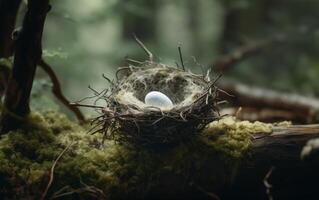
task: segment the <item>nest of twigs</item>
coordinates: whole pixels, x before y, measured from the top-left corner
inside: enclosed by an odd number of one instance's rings
[[[150,60],[142,63],[138,62],[134,64],[130,64],[126,67],[119,68],[116,74],[116,81],[111,81],[105,77],[111,84],[107,92],[97,94],[99,99],[105,100],[106,105],[98,108],[101,115],[93,121],[94,127],[99,127],[95,132],[102,132],[106,138],[121,142],[140,145],[161,144],[170,144],[187,140],[194,136],[210,122],[218,118],[217,103],[217,94],[218,90],[215,85],[217,78],[211,81],[209,73],[204,75],[197,75],[185,70],[182,62],[183,68],[173,67],[153,62],[151,58]],[[151,91],[158,91],[167,95],[173,101],[173,108],[165,110],[147,105],[144,101],[145,95]],[[148,50],[143,46],[150,55],[152,57]]]

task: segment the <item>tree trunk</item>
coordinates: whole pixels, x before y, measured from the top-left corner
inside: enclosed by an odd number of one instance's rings
[[[32,85],[37,65],[41,58],[42,52],[42,47],[41,43],[44,24],[47,13],[49,9],[49,0],[28,0],[28,9],[24,19],[22,29],[18,36],[15,46],[14,64],[5,95],[4,106],[2,113],[2,133],[4,133],[17,128],[21,125],[25,118],[30,113],[29,101]]]
[[[13,50],[13,42],[12,37],[11,37],[15,27],[17,12],[18,14],[19,6],[22,0],[0,0],[0,59],[3,58],[7,58],[11,56],[12,56]],[[6,66],[0,63],[0,99],[4,94],[5,90],[8,80],[10,72],[10,69]]]
[[[15,25],[17,14],[21,0],[0,0],[0,58],[6,58],[11,56],[13,51],[12,33],[15,27]]]

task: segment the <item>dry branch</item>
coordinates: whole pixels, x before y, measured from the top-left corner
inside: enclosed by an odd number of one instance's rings
[[[4,133],[17,128],[21,125],[23,121],[30,111],[29,105],[29,101],[33,80],[35,75],[36,67],[41,58],[42,52],[42,46],[41,44],[42,36],[46,15],[50,8],[49,4],[49,0],[28,0],[28,9],[23,22],[22,29],[18,36],[15,46],[15,51],[14,62],[12,71],[5,94],[4,107],[2,114],[1,125],[2,123],[2,133]]]
[[[62,103],[70,110],[75,114],[79,122],[81,123],[85,121],[85,117],[84,116],[78,107],[71,105],[67,98],[64,95],[62,91],[60,83],[55,73],[49,64],[47,64],[42,58],[39,64],[39,66],[47,73],[51,80],[52,84],[52,92],[58,100]]]
[[[317,114],[319,110],[319,100],[314,98],[294,94],[282,93],[260,88],[252,87],[238,83],[228,83],[224,82],[218,86],[224,90],[233,95],[234,97],[229,96],[221,93],[221,99],[226,99],[232,106],[243,107],[243,109],[238,117],[242,119],[269,121],[290,120],[295,122],[304,123],[311,123],[315,122]],[[250,113],[254,115],[252,118],[248,116]]]
[[[45,199],[48,192],[53,182],[54,178],[54,171],[57,164],[67,150],[72,146],[72,143],[72,142],[68,144],[70,145],[67,145],[54,161],[51,167],[50,172],[50,176],[49,181],[44,191],[41,196],[41,200],[44,200]]]
[[[270,45],[274,44],[274,43],[283,41],[284,37],[281,35],[277,35],[275,36],[265,40],[260,41],[252,42],[243,46],[239,47],[231,52],[230,54],[227,54],[219,58],[212,63],[213,69],[218,71],[222,71],[226,70],[242,61],[247,58],[251,56],[255,55],[259,53]]]

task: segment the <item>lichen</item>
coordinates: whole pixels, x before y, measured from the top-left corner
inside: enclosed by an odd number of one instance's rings
[[[287,128],[292,126],[292,122],[290,121],[283,121],[279,122],[273,123],[273,126],[278,127],[286,127]]]
[[[241,156],[249,147],[251,135],[260,132],[271,132],[271,125],[257,122],[253,123],[237,121],[233,118],[226,118],[209,124],[205,130],[191,141],[179,144],[173,147],[161,149],[157,148],[152,149],[138,148],[134,146],[118,144],[112,141],[106,141],[102,144],[102,139],[100,135],[92,135],[88,134],[86,126],[82,127],[68,120],[64,115],[51,111],[32,114],[27,125],[24,129],[11,132],[1,137],[0,144],[0,196],[9,199],[24,199],[28,198],[39,199],[48,183],[50,176],[50,170],[54,161],[69,144],[71,146],[57,163],[54,172],[54,179],[47,195],[48,198],[65,194],[70,199],[76,199],[89,197],[113,199],[138,198],[148,197],[159,194],[169,197],[173,193],[185,193],[188,187],[198,185],[213,191],[224,184],[228,184],[234,175]],[[62,191],[59,195],[58,191]]]

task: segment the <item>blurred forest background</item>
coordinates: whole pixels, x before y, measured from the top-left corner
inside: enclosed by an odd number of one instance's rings
[[[206,71],[213,63],[224,55],[240,53],[241,49],[256,45],[251,55],[244,58],[237,64],[223,70],[223,80],[239,82],[244,84],[283,92],[296,93],[312,97],[319,97],[319,0],[167,0],[53,0],[46,24],[44,38],[44,57],[57,73],[63,87],[64,93],[72,102],[92,94],[88,88],[88,84],[99,91],[109,84],[102,77],[102,73],[113,79],[117,68],[124,65],[125,56],[142,61],[148,58],[131,36],[134,32],[154,54],[158,62],[175,65],[175,61],[179,61],[177,47],[181,43],[184,59],[187,67],[193,71],[201,73],[199,62]],[[50,82],[45,74],[38,69],[37,78],[33,89],[32,106],[37,109],[50,108],[66,111],[52,95],[50,91]],[[267,43],[259,48],[256,44]],[[278,42],[268,42],[275,38]],[[89,113],[93,110],[84,110]]]

